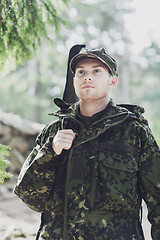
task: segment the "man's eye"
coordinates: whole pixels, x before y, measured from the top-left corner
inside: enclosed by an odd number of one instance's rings
[[[95,72],[98,73],[101,71],[99,69],[95,69]]]
[[[78,74],[83,74],[84,72],[85,71],[82,70],[78,71]]]

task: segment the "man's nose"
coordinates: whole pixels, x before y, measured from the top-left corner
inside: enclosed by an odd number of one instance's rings
[[[86,74],[85,79],[85,81],[91,81],[92,79],[92,78],[91,74]]]
[[[89,77],[85,77],[85,81],[86,81],[90,80],[89,81],[93,80]]]

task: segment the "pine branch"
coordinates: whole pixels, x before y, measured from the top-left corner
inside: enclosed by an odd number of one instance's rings
[[[10,173],[6,172],[7,167],[11,164],[10,163],[6,158],[7,157],[10,155],[9,152],[10,148],[7,146],[0,144],[0,183],[3,183],[5,178],[10,178],[13,176]]]
[[[1,0],[0,3],[0,71],[6,67],[7,61],[15,61],[15,65],[24,61],[24,60],[32,57],[34,53],[36,48],[40,45],[42,37],[49,39],[49,29],[51,26],[55,33],[58,31],[60,25],[65,23],[60,17],[53,1],[54,0]],[[63,4],[67,4],[67,0],[61,0]]]

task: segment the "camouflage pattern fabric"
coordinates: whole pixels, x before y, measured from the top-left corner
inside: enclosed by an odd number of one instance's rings
[[[14,192],[32,209],[42,213],[42,223],[36,239],[43,240],[119,240],[144,240],[140,216],[141,202],[143,198],[148,207],[148,218],[152,226],[152,236],[153,240],[160,240],[160,151],[152,134],[146,122],[140,112],[136,114],[116,105],[111,101],[101,117],[87,126],[77,117],[78,113],[79,103],[75,103],[67,109],[62,109],[54,114],[61,119],[46,126],[37,138],[37,145],[33,150],[25,162],[23,166]],[[59,156],[55,154],[51,146],[52,141],[58,129],[63,129],[65,117],[68,119],[68,128],[72,128],[77,134],[72,146],[69,151],[64,150]]]

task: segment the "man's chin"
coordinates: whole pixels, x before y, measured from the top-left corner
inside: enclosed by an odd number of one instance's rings
[[[92,96],[85,96],[84,98],[80,98],[82,102],[91,103],[96,102],[100,99]]]

